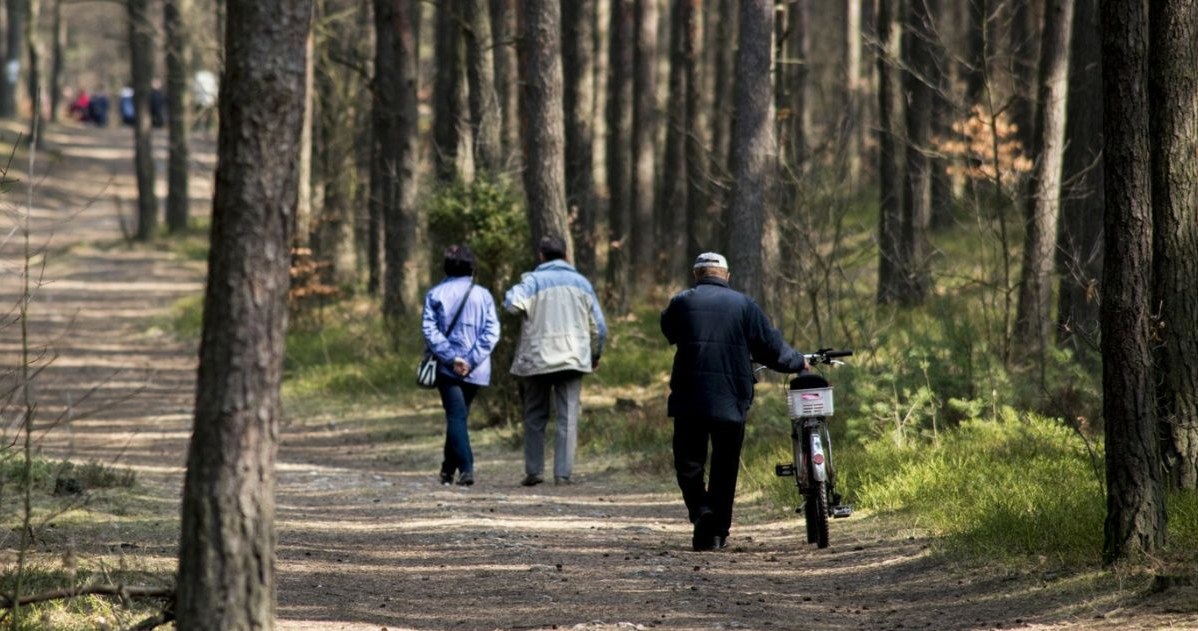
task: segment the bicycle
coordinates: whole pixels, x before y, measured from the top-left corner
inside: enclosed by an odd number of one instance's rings
[[[788,409],[791,425],[793,462],[775,465],[775,474],[780,477],[794,477],[802,504],[795,512],[803,512],[806,522],[807,542],[816,544],[821,549],[829,546],[829,518],[844,518],[853,514],[852,504],[841,504],[842,496],[836,490],[836,474],[833,462],[831,440],[828,431],[828,419],[834,414],[832,388],[828,380],[818,373],[804,371],[790,381],[788,393]],[[827,365],[844,365],[837,358],[851,356],[854,351],[846,350],[823,349],[805,356],[810,366]]]

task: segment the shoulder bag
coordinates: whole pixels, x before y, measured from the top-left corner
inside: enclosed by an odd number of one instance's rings
[[[423,388],[435,388],[438,363],[436,356],[426,348],[423,357],[418,366],[416,378],[417,385]],[[444,334],[448,337],[455,327],[468,300],[474,286],[473,281],[464,296],[452,320]]]

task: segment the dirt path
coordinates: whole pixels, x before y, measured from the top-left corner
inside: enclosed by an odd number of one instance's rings
[[[521,488],[519,455],[494,432],[475,433],[479,483],[474,488],[442,487],[435,482],[440,413],[431,397],[426,404],[377,422],[368,408],[285,422],[278,472],[279,628],[287,630],[470,629],[1113,629],[1198,628],[1194,607],[1104,587],[1084,575],[954,567],[929,552],[928,542],[893,531],[868,515],[834,523],[832,549],[817,551],[802,543],[802,521],[771,514],[751,501],[741,501],[731,550],[715,553],[689,552],[689,528],[671,480],[639,478],[583,457],[576,486]],[[35,180],[34,236],[39,243],[53,236],[45,284],[37,290],[30,330],[58,355],[38,380],[39,417],[45,423],[59,411],[78,408],[72,419],[41,436],[46,452],[131,465],[163,516],[147,527],[119,526],[74,545],[95,555],[117,548],[125,561],[168,572],[173,566],[179,491],[194,394],[195,351],[153,328],[153,318],[175,299],[201,292],[204,266],[152,250],[119,246],[118,208],[133,211],[127,131],[56,127],[47,137],[58,155]],[[0,241],[0,295],[8,304],[16,294],[17,240]],[[195,178],[195,213],[206,213],[212,179]],[[0,329],[0,357],[14,358],[18,341],[11,327]],[[211,143],[196,165],[200,173],[212,169]],[[48,556],[62,553],[50,539]]]

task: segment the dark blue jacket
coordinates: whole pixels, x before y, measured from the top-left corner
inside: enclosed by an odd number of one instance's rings
[[[695,286],[676,295],[661,314],[661,330],[671,345],[677,345],[670,384],[671,392],[668,402],[668,414],[672,417],[701,417],[742,422],[752,402],[754,379],[751,360],[780,372],[796,372],[804,366],[803,355],[787,345],[759,306],[748,297],[730,288],[727,282],[718,278],[708,277],[697,282]]]

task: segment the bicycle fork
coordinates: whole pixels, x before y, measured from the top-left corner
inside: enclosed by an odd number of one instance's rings
[[[792,443],[794,447],[794,459],[792,463],[779,464],[775,466],[775,474],[780,477],[795,476],[801,499],[805,498],[812,484],[826,483],[830,512],[834,518],[841,518],[850,516],[853,510],[852,505],[841,504],[841,495],[835,491],[835,472],[825,450],[825,444],[830,452],[831,441],[825,424],[818,418],[792,419]],[[801,505],[796,511],[803,512]]]

